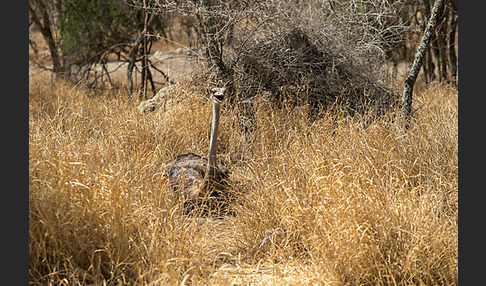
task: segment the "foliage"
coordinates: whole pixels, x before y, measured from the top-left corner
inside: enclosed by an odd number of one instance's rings
[[[133,10],[126,6],[123,1],[115,0],[94,1],[82,0],[66,1],[59,20],[60,46],[63,56],[68,60],[69,64],[82,65],[99,61],[103,54],[102,53],[117,46],[127,42],[139,32],[140,28],[140,23],[143,23],[142,15],[139,11]]]
[[[59,0],[53,4],[47,0],[47,4],[41,0],[31,0],[33,9],[29,11],[36,16],[50,19],[50,29],[56,32],[52,35],[56,51],[60,53],[63,67],[62,72],[68,76],[77,76],[77,79],[88,78],[94,64],[105,64],[110,55],[116,54],[119,58],[128,52],[139,35],[144,28],[144,12],[129,6],[122,0],[103,0],[99,1],[77,0]],[[163,34],[166,28],[161,18],[154,18],[150,23],[150,31],[156,30]],[[37,4],[45,4],[44,15]]]

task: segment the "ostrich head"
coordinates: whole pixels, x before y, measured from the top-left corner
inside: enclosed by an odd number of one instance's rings
[[[217,103],[221,103],[224,100],[226,88],[224,87],[220,87],[222,88],[213,88],[211,89],[212,95],[213,100],[219,102]]]

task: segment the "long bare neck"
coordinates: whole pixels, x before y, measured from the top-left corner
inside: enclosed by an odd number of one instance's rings
[[[213,115],[211,131],[210,145],[208,159],[207,173],[210,179],[214,179],[216,174],[216,157],[218,142],[218,132],[220,115],[221,103],[213,99]]]

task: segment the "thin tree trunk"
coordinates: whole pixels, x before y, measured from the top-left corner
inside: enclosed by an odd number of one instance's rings
[[[429,58],[427,50],[426,51],[425,60],[425,64],[422,65],[423,72],[425,84],[428,85],[429,83],[429,74],[428,74],[429,72],[427,67],[428,59]]]
[[[149,12],[148,14],[146,7],[146,0],[143,1],[144,11],[144,25],[142,47],[142,64],[141,75],[142,93],[140,96],[141,100],[146,100],[147,98],[148,69],[147,52],[147,47],[148,17]]]
[[[429,21],[423,35],[417,51],[416,55],[409,74],[406,79],[404,84],[404,88],[402,100],[402,117],[404,120],[406,125],[404,126],[408,127],[409,125],[410,118],[412,114],[412,108],[413,88],[417,78],[419,72],[424,60],[426,50],[430,42],[431,37],[434,33],[437,22],[440,15],[440,11],[444,5],[444,0],[436,0],[433,7]]]
[[[458,15],[457,17],[457,12],[452,10],[451,13],[451,18],[450,27],[448,48],[449,52],[449,67],[451,83],[456,86],[457,86],[457,58],[456,54],[455,49],[456,38],[455,38],[457,23]]]
[[[58,51],[51,28],[51,23],[49,17],[48,10],[43,1],[35,1],[37,10],[31,3],[29,0],[29,9],[31,13],[32,19],[39,27],[44,39],[46,42],[50,53],[53,66],[53,70],[56,75],[62,71],[62,67],[61,58]],[[40,15],[36,14],[40,12]]]
[[[211,16],[212,5],[211,0],[201,0],[201,3],[204,8],[203,11],[204,14],[199,16],[202,20],[203,28],[206,44],[208,56],[209,61],[212,67],[210,68],[215,68],[218,75],[222,78],[226,79],[228,76],[228,68],[224,63],[222,57],[222,49],[218,40],[217,30],[216,24],[212,15]]]
[[[436,66],[434,62],[434,58],[438,59],[438,47],[436,46],[437,40],[434,32],[431,36],[430,44],[427,49],[425,65],[427,66],[427,79],[426,83],[432,82],[437,79],[435,71],[436,70]],[[431,5],[429,0],[423,0],[423,6],[424,10],[423,11],[424,15],[423,15],[425,19],[430,19],[431,15]],[[425,32],[426,23],[423,24],[425,25],[421,25],[421,27]]]
[[[146,28],[144,28],[144,29],[138,38],[134,43],[131,48],[128,54],[129,56],[129,62],[127,70],[127,87],[129,96],[130,98],[133,92],[133,85],[132,76],[133,70],[135,67],[135,63],[137,60],[137,54],[139,51],[139,47],[142,43],[143,54],[142,57],[142,61],[146,53],[144,51],[146,50],[146,46],[144,46],[144,43],[146,35]],[[146,22],[146,26],[150,25],[154,18],[154,14],[150,14],[147,21]],[[144,84],[144,81],[145,77],[143,76],[141,77],[142,84]],[[144,68],[144,64],[142,64],[142,72]]]
[[[130,98],[133,92],[133,84],[132,77],[133,69],[135,68],[136,56],[138,52],[139,46],[144,37],[144,33],[142,33],[132,46],[129,51],[128,56],[129,54],[129,63],[127,69],[127,83],[128,95]]]
[[[439,82],[448,82],[447,60],[448,62],[447,51],[447,40],[446,40],[449,16],[444,6],[438,13],[441,14],[437,17],[445,19],[441,23],[437,23],[438,26],[436,30],[437,40],[439,55],[438,61],[439,63]]]
[[[435,81],[437,79],[436,70],[436,65],[434,62],[434,58],[438,57],[437,56],[436,51],[437,50],[432,47],[429,46],[427,50],[427,56],[428,74],[429,82]],[[433,40],[435,36],[436,35],[432,35]]]
[[[222,40],[219,33],[217,24],[214,17],[213,6],[213,0],[200,0],[202,8],[198,16],[203,36],[204,43],[206,46],[206,56],[210,66],[210,70],[213,70],[218,81],[222,81],[226,88],[226,92],[231,103],[234,99],[233,95],[234,87],[234,82],[232,70],[223,60],[223,47]]]
[[[138,49],[139,41],[137,40],[132,47],[129,52],[129,63],[127,69],[127,83],[128,95],[130,98],[133,92],[133,84],[132,75],[134,67],[135,67],[136,55]]]

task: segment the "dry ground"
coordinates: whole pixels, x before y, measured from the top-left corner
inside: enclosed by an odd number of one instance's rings
[[[415,92],[417,105],[423,103],[408,132],[389,119],[366,122],[359,117],[349,118],[337,111],[329,112],[316,121],[309,120],[307,109],[274,108],[262,100],[255,106],[252,134],[241,125],[238,109],[224,108],[222,116],[220,158],[232,171],[231,179],[240,197],[234,208],[238,214],[221,219],[194,218],[182,215],[179,202],[170,200],[166,181],[152,176],[157,165],[185,152],[206,153],[208,149],[211,109],[207,97],[182,86],[171,93],[166,109],[147,115],[139,114],[135,99],[129,100],[123,91],[113,90],[103,96],[43,74],[30,76],[29,91],[29,276],[31,285],[180,285],[456,285],[458,277],[458,201],[457,90],[446,86],[421,87]]]
[[[197,49],[190,49],[185,46],[171,42],[168,40],[158,40],[153,45],[150,59],[154,65],[174,82],[189,78],[202,67],[200,58],[202,58],[201,52]],[[49,72],[44,68],[39,68],[39,64],[51,70],[52,66],[48,48],[39,31],[30,31],[29,37],[36,43],[36,51],[29,45],[29,76],[34,76],[44,74],[45,77]],[[115,85],[126,85],[127,81],[127,71],[128,63],[121,61],[117,61],[116,56],[109,56],[106,67],[110,75],[110,78]],[[158,71],[151,69],[153,75],[153,79],[156,84],[157,88],[167,84],[165,77]],[[136,67],[133,75],[134,85],[138,87],[140,78],[140,63],[136,63]],[[103,72],[101,65],[96,65],[93,69],[100,76]],[[106,81],[109,79],[105,76],[101,78]]]

